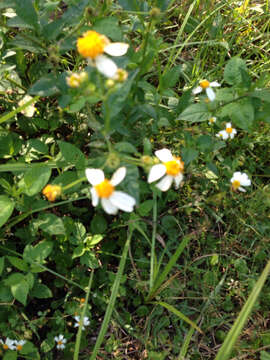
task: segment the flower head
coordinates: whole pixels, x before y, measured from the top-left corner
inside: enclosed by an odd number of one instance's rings
[[[4,341],[0,339],[0,344],[2,344],[3,349],[6,350],[10,349],[11,350],[15,350],[16,348],[15,344],[14,346],[15,341],[8,338],[7,337],[4,343]]]
[[[16,348],[17,351],[21,351],[23,347],[23,345],[27,342],[24,340],[18,340],[20,341],[14,340],[14,344]]]
[[[224,140],[227,140],[228,138],[233,139],[235,135],[236,133],[237,135],[237,133],[236,129],[232,128],[232,127],[231,123],[226,123],[226,129],[218,132],[219,133],[215,135],[218,137],[220,137]]]
[[[62,187],[58,185],[53,185],[49,184],[47,185],[46,185],[42,192],[44,196],[46,196],[47,199],[52,202],[55,201],[56,198],[61,195]]]
[[[172,155],[171,151],[167,149],[162,149],[155,152],[155,154],[162,163],[163,164],[158,164],[151,167],[148,177],[148,182],[151,183],[161,178],[163,178],[155,186],[162,191],[167,191],[171,187],[173,180],[177,189],[183,179],[184,163],[180,157],[176,157]]]
[[[216,117],[211,117],[209,120],[208,124],[211,125],[215,123],[216,121]]]
[[[59,349],[63,350],[65,347],[65,345],[67,341],[61,333],[59,336],[55,336],[54,339],[56,341],[57,345],[56,344],[57,349]]]
[[[73,73],[65,79],[69,87],[76,88],[78,88],[86,79],[87,81],[88,76],[86,72],[85,72],[78,73]]]
[[[136,203],[135,199],[131,196],[121,191],[116,191],[114,187],[122,182],[126,175],[126,167],[122,167],[115,171],[115,172],[110,180],[106,179],[102,170],[90,168],[86,169],[85,173],[88,180],[93,187],[91,188],[92,204],[93,206],[97,206],[99,202],[99,199],[101,199],[101,204],[105,212],[109,214],[117,214],[119,209],[126,212],[132,212],[134,207]]]
[[[90,323],[89,318],[86,316],[85,316],[82,321],[82,330],[85,330],[85,326],[88,326]],[[76,321],[76,322],[74,326],[75,327],[79,327],[81,322],[81,320],[80,316],[76,316],[74,317]]]
[[[34,103],[31,104],[22,110],[20,112],[27,117],[32,117],[34,114],[36,110],[35,106],[34,108]],[[22,106],[34,98],[28,95],[25,95],[18,103],[19,106]]]
[[[214,91],[213,91],[212,87],[217,87],[221,86],[217,81],[211,82],[210,82],[207,80],[203,80],[199,82],[199,86],[196,88],[192,90],[193,94],[197,94],[201,93],[204,89],[206,92],[206,94],[209,100],[212,101],[214,100],[216,96]]]
[[[77,47],[78,51],[81,55],[89,60],[90,65],[96,66],[101,73],[107,77],[112,78],[116,76],[118,68],[114,62],[103,54],[105,53],[111,56],[121,56],[127,53],[129,45],[125,43],[117,42],[113,43],[104,35],[92,30],[90,30],[82,34],[84,35],[77,40]]]
[[[238,172],[234,172],[233,176],[230,181],[231,181],[232,185],[232,189],[235,191],[238,190],[243,192],[247,192],[246,191],[242,186],[250,186],[251,184],[251,180],[249,179],[247,174],[245,173]]]

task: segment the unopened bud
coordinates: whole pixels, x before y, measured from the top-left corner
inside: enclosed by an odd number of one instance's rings
[[[57,185],[54,185],[48,184],[43,190],[42,192],[43,194],[49,201],[54,202],[56,198],[60,196],[62,191],[62,190],[61,186]]]

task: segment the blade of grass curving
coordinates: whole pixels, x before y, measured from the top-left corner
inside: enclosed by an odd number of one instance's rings
[[[257,299],[268,276],[270,269],[270,260],[265,267],[260,277],[253,288],[253,289],[246,302],[239,314],[231,329],[225,339],[215,359],[216,360],[228,360],[233,349],[235,343],[252,310]]]
[[[88,287],[86,289],[86,296],[84,305],[83,310],[80,316],[81,322],[80,320],[80,325],[77,333],[75,347],[73,360],[78,360],[79,358],[79,354],[81,339],[81,338],[83,323],[82,319],[83,320],[85,316],[87,305],[89,300],[89,296],[92,284],[94,270],[92,270],[89,279]]]
[[[177,261],[182,252],[189,242],[194,236],[194,234],[190,234],[190,235],[185,236],[179,245],[177,249],[165,267],[161,274],[157,278],[149,294],[146,299],[146,302],[151,301],[154,297],[159,288],[165,280],[170,271]]]
[[[27,102],[23,105],[12,111],[7,114],[3,115],[0,119],[0,124],[10,119],[15,116],[15,115],[23,110],[33,103],[35,103],[39,98],[39,96],[35,96],[35,97]]]
[[[89,359],[91,360],[95,360],[97,356],[100,347],[104,339],[111,317],[114,307],[118,291],[122,276],[126,261],[128,251],[133,231],[133,228],[129,228],[129,233],[123,251],[119,266],[114,283],[112,289],[110,300],[108,305],[106,311],[100,331],[92,353]]]
[[[13,163],[11,164],[1,164],[0,167],[0,172],[14,172],[18,171],[19,172],[23,172],[35,167],[40,167],[41,164],[39,163],[34,163],[30,164],[24,163]],[[53,162],[49,161],[51,162],[42,163],[43,166],[50,168],[57,168],[56,162]]]
[[[159,302],[153,302],[153,304],[159,305],[164,307],[168,310],[173,313],[177,316],[182,320],[186,322],[202,334],[203,334],[203,331],[196,325],[197,324],[188,318],[188,317],[178,310],[173,306],[165,302],[161,302],[163,301]]]

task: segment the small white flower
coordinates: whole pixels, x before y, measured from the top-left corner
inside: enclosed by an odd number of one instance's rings
[[[85,326],[88,326],[90,323],[89,319],[87,316],[83,318],[82,330],[85,330]],[[74,327],[78,327],[80,326],[80,322],[81,322],[80,316],[76,316],[74,317],[76,321],[76,322],[74,326]]]
[[[228,138],[233,139],[235,135],[236,133],[237,135],[237,133],[236,129],[232,128],[232,127],[231,123],[226,123],[226,129],[218,132],[219,133],[215,135],[218,137],[222,137],[223,140],[227,140]]]
[[[101,200],[101,204],[105,212],[109,214],[117,214],[119,209],[126,212],[132,212],[135,205],[136,201],[133,197],[121,191],[116,191],[114,187],[122,182],[126,175],[126,167],[122,167],[115,171],[115,172],[110,180],[106,179],[102,170],[90,168],[86,169],[85,173],[88,180],[93,187],[90,189],[92,197],[92,204],[94,207],[98,205],[100,198]]]
[[[193,94],[198,94],[202,92],[204,89],[206,92],[207,96],[210,101],[212,101],[214,100],[216,96],[214,91],[213,91],[212,87],[217,87],[221,86],[217,81],[211,82],[210,82],[207,80],[203,80],[199,82],[199,86],[196,88],[192,90]]]
[[[216,117],[211,117],[209,120],[208,124],[211,125],[213,125],[216,121]]]
[[[34,103],[32,103],[32,104],[26,107],[25,109],[21,110],[21,113],[27,117],[32,117],[34,114],[36,110],[35,106],[34,108]],[[18,103],[19,106],[23,106],[25,104],[29,101],[33,99],[34,98],[28,95],[25,95]]]
[[[15,341],[8,338],[6,338],[5,342],[2,340],[0,340],[0,344],[2,344],[4,350],[9,350],[7,349],[14,350],[16,349],[16,345],[15,347],[14,344]]]
[[[167,191],[171,186],[174,180],[176,190],[180,184],[183,179],[183,174],[184,164],[181,160],[181,158],[173,156],[170,150],[164,148],[155,152],[155,154],[162,163],[163,164],[158,164],[151,167],[148,177],[148,183],[151,183],[161,178],[163,178],[155,186],[162,191]]]
[[[17,341],[19,340],[14,340],[14,344],[16,348],[17,352],[18,351],[22,350],[23,345],[27,342],[25,340],[21,340]]]
[[[67,341],[62,334],[59,334],[59,336],[55,336],[54,339],[56,341],[57,345],[56,344],[57,349],[59,349],[63,350],[65,347],[65,345]]]
[[[230,181],[231,181],[232,185],[232,189],[235,191],[238,190],[242,192],[246,192],[246,190],[241,186],[249,186],[251,185],[251,181],[246,173],[236,172],[233,175],[233,176]]]

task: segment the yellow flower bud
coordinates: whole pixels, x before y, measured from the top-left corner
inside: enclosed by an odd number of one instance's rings
[[[43,194],[49,201],[54,202],[56,198],[60,196],[62,191],[62,190],[61,186],[57,185],[53,185],[49,184],[47,185],[46,185],[42,192]]]

